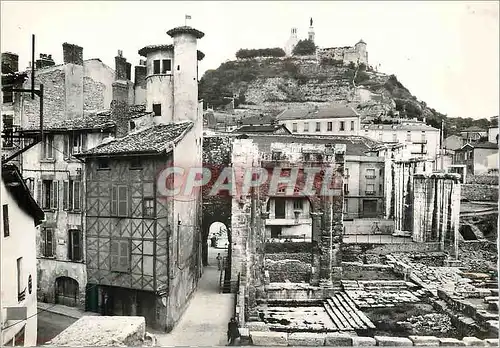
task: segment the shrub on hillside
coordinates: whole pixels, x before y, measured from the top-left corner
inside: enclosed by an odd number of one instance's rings
[[[337,60],[330,58],[323,57],[320,61],[320,65],[327,66],[342,66],[343,64],[343,60]]]
[[[306,39],[308,40],[300,40],[296,45],[293,50],[293,55],[300,55],[298,56],[310,55],[314,54],[316,51],[316,47],[313,41]]]
[[[241,49],[236,52],[236,58],[241,59],[245,58],[268,57],[283,57],[286,55],[284,50],[281,48],[265,48],[263,49]]]

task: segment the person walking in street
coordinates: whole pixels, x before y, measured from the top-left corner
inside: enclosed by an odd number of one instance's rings
[[[222,269],[222,258],[220,254],[221,253],[218,253],[216,258],[218,265],[218,270],[221,271]]]
[[[211,247],[215,248],[216,246],[216,241],[217,239],[215,235],[214,234],[211,238]]]
[[[238,322],[236,320],[233,316],[228,324],[228,332],[227,330],[228,341],[229,341],[228,345],[232,346],[235,345],[235,340],[240,337],[239,328]]]

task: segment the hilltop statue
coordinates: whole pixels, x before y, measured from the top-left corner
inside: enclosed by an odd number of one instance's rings
[[[313,20],[311,16],[310,21],[310,25],[312,28],[313,24]]]

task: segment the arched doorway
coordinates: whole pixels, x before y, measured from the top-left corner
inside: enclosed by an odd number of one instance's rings
[[[55,303],[64,305],[74,307],[78,306],[79,292],[79,286],[78,282],[74,279],[69,277],[63,277],[65,276],[56,278],[55,291]]]

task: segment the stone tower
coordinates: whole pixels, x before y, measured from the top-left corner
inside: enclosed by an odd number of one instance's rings
[[[308,39],[313,42],[314,42],[315,36],[315,34],[313,24],[313,20],[314,19],[310,18],[310,24],[308,34]]]
[[[146,71],[144,79],[146,80],[146,111],[155,113],[154,122],[158,124],[163,124],[178,121],[188,120],[196,122],[198,118],[198,61],[204,57],[202,52],[197,51],[197,40],[205,35],[196,29],[189,27],[178,27],[166,32],[173,38],[174,44],[150,45],[139,50],[139,55],[146,57]]]
[[[286,49],[284,49],[287,56],[291,56],[294,48],[297,44],[299,40],[298,41],[297,32],[297,28],[293,28],[292,27],[290,36],[286,43],[285,48]]]
[[[366,65],[368,65],[368,55],[366,47],[367,47],[367,45],[362,39],[357,43],[355,45],[355,49],[358,55],[358,61],[359,63],[363,63]]]

